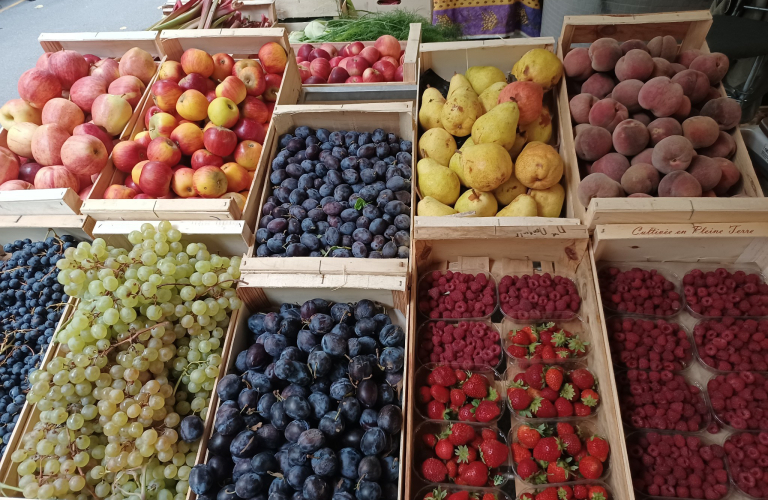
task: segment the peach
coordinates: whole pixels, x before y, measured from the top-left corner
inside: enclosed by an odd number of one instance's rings
[[[701,108],[700,115],[713,118],[718,125],[720,130],[728,130],[733,128],[739,124],[742,112],[741,108],[735,100],[725,97],[720,97],[709,101]]]
[[[628,112],[625,106],[612,99],[606,98],[596,103],[591,109],[589,115],[589,122],[591,125],[605,128],[611,133],[620,122],[628,118]]]
[[[660,197],[701,197],[703,190],[697,179],[686,171],[678,170],[665,175],[661,180],[658,187],[658,192]]]
[[[622,51],[620,45],[615,39],[609,38],[601,38],[592,43],[588,49],[588,53],[592,61],[592,68],[596,71],[604,72],[613,70],[617,62],[622,57]]]
[[[709,81],[706,75],[702,72],[691,69],[686,69],[676,74],[671,78],[672,82],[680,84],[683,89],[684,95],[688,96],[692,103],[697,103],[705,98],[710,88]]]
[[[717,162],[710,158],[702,155],[697,155],[692,160],[687,170],[699,183],[703,191],[708,191],[714,189],[719,182],[722,176],[722,171]]]
[[[637,79],[627,79],[616,85],[611,93],[611,98],[625,106],[630,113],[640,111],[643,109],[638,102],[638,97],[640,89],[644,86],[643,82]]]
[[[689,68],[692,61],[696,59],[696,58],[704,53],[700,50],[696,49],[690,49],[681,52],[678,56],[677,62],[687,68]]]
[[[652,158],[652,164],[661,172],[665,174],[675,171],[685,170],[689,165],[695,153],[691,144],[687,139],[681,136],[671,136],[663,139],[654,147]]]
[[[711,53],[709,54],[702,54],[690,63],[689,68],[700,71],[707,76],[711,85],[718,85],[729,69],[729,60],[723,53]]]
[[[595,73],[584,82],[581,87],[581,92],[591,94],[595,96],[599,99],[602,99],[612,91],[615,85],[613,78],[603,73]]]
[[[672,77],[676,73],[672,67],[670,62],[665,59],[658,57],[653,57],[654,65],[654,70],[651,75],[652,79],[653,78],[660,76]]]
[[[674,37],[669,35],[665,35],[662,39],[660,54],[657,56],[665,59],[671,63],[675,61],[677,53],[678,47],[677,42]]]
[[[679,122],[673,118],[669,117],[665,117],[661,118],[658,118],[650,123],[647,127],[650,135],[650,143],[653,147],[663,139],[670,136],[678,135],[682,135],[682,128]]]
[[[500,93],[498,99],[499,104],[510,101],[517,103],[519,110],[519,116],[518,125],[526,125],[531,123],[538,119],[541,113],[543,94],[543,89],[539,84],[529,81],[518,81],[508,84]]]
[[[681,64],[677,63],[671,63],[670,67],[672,71],[676,74],[687,69],[686,67]]]
[[[700,154],[710,157],[716,157],[729,158],[736,152],[736,145],[735,141],[731,135],[724,131],[720,131],[717,140],[710,146],[696,151]]]
[[[649,132],[645,125],[638,121],[628,119],[619,123],[614,130],[612,136],[614,149],[622,155],[629,156],[633,156],[643,151],[649,142]]]
[[[625,54],[631,50],[637,49],[638,50],[642,50],[646,52],[649,52],[647,45],[644,41],[636,39],[631,39],[622,43],[620,46],[622,50],[623,54]]]
[[[594,72],[588,50],[589,49],[582,47],[571,49],[566,55],[563,61],[564,70],[567,77],[580,81],[585,80],[594,73]]]
[[[634,156],[630,161],[630,165],[635,165],[641,163],[652,164],[652,159],[653,149],[652,147],[644,150],[639,154]]]
[[[607,130],[603,128],[590,125],[578,125],[583,128],[578,130],[575,139],[575,147],[577,155],[580,159],[587,161],[594,161],[604,156],[611,151],[612,145],[612,140],[611,133]]]
[[[655,116],[660,117],[670,116],[678,110],[682,102],[683,93],[682,88],[679,84],[673,82],[667,77],[660,76],[653,78],[644,84],[638,95],[638,102],[643,108],[652,112]]]
[[[619,59],[615,68],[616,77],[621,81],[632,79],[646,81],[653,72],[655,67],[654,62],[650,55],[645,51],[638,49],[632,49]]]
[[[721,98],[722,96],[718,88],[713,87],[709,87],[706,95],[699,104],[702,106],[708,102],[715,99]]]
[[[642,123],[646,126],[652,122],[651,118],[647,113],[639,112],[637,113],[630,114],[630,119],[633,119]]]
[[[570,100],[569,105],[570,110],[573,121],[578,124],[587,123],[589,122],[589,113],[594,104],[598,102],[598,98],[591,94],[583,93],[575,96]]]
[[[627,198],[653,198],[653,196],[648,194],[642,193],[634,193],[629,195],[628,194]]]
[[[615,181],[619,182],[626,171],[630,166],[629,162],[626,157],[618,153],[609,153],[604,156],[593,163],[589,172],[592,173],[603,173]]]
[[[650,195],[657,190],[660,180],[660,176],[658,170],[650,164],[646,163],[638,163],[629,167],[625,172],[620,181],[622,187],[627,194],[636,194],[641,193]]]
[[[688,118],[691,113],[692,109],[690,100],[687,96],[683,95],[682,100],[680,106],[676,112],[671,116],[675,119],[679,121],[683,121]]]
[[[579,183],[578,190],[578,198],[584,207],[588,207],[591,200],[595,198],[600,198],[623,197],[625,194],[620,184],[603,173],[593,173],[588,175]]]
[[[695,149],[708,147],[715,143],[719,136],[720,131],[717,122],[709,116],[696,116],[686,119],[682,124],[683,136],[687,138]],[[710,189],[702,186],[704,190]]]
[[[726,196],[729,190],[737,184],[741,177],[740,172],[733,162],[724,158],[711,158],[718,165],[721,170],[722,174],[721,178],[714,190],[717,196]]]

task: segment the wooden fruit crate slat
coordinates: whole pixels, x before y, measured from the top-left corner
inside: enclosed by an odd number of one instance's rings
[[[60,216],[22,216],[14,215],[10,216],[0,215],[0,243],[14,241],[20,239],[29,238],[35,241],[40,241],[54,234],[61,236],[67,234],[82,240],[92,240],[92,230],[95,222],[92,218],[80,215]]]

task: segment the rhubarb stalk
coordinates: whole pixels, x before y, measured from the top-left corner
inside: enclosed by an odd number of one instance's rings
[[[198,18],[202,7],[201,3],[196,2],[196,5],[189,11],[181,15],[170,21],[166,20],[161,24],[153,27],[151,30],[158,31],[169,29],[175,29],[191,20]]]
[[[209,29],[213,21],[214,14],[218,6],[219,0],[212,0],[212,4],[210,9],[205,18],[205,23],[204,21],[203,29]]]
[[[145,31],[157,31],[161,29],[168,29],[159,27],[164,26],[169,24],[173,21],[193,10],[200,5],[200,0],[191,0],[184,4],[179,5],[178,0],[173,10],[170,14],[151,26]]]

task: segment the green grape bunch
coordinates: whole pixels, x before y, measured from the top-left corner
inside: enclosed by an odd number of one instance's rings
[[[222,348],[232,312],[242,305],[235,292],[241,258],[212,255],[203,243],[182,244],[182,233],[165,220],[156,226],[146,223],[127,237],[133,249],[109,247],[101,237],[68,249],[57,263],[59,280],[67,294],[79,300],[75,312],[53,338],[59,345],[58,354],[45,367],[31,374],[27,400],[39,409],[39,421],[23,437],[11,457],[20,478],[18,488],[26,498],[80,500],[184,500],[188,490],[188,479],[199,445],[199,437],[187,443],[180,435],[180,422],[191,414],[205,420],[222,359]]]

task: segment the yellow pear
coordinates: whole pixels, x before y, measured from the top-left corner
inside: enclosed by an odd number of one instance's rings
[[[420,125],[425,129],[437,128],[441,128],[440,116],[445,99],[437,89],[429,87],[425,90],[422,96],[421,105],[418,116]]]
[[[467,89],[473,92],[474,91],[470,83],[465,76],[457,72],[451,79],[448,92],[445,97],[448,99],[457,91],[461,89]]]
[[[441,111],[441,123],[444,129],[454,136],[463,137],[470,135],[473,125],[477,118],[477,106],[478,100],[476,94],[468,92],[460,92],[448,98]]]
[[[549,188],[541,190],[531,190],[530,195],[537,202],[537,214],[541,217],[549,217],[556,218],[560,216],[565,196],[564,189],[562,185],[558,183]]]
[[[453,93],[451,98],[456,98],[457,96],[461,96],[466,97],[474,103],[478,119],[481,115],[484,115],[486,111],[482,103],[479,99],[479,96],[471,89],[462,88]]]
[[[418,185],[421,196],[426,197],[432,197],[438,201],[447,205],[451,205],[455,203],[459,196],[460,192],[460,183],[458,178],[455,173],[448,168],[429,158],[426,158],[419,161],[417,165]]]
[[[499,217],[533,217],[537,216],[537,204],[533,197],[526,194],[521,194],[508,205],[496,214]]]
[[[512,73],[518,81],[532,81],[537,83],[542,86],[545,91],[557,84],[561,78],[563,73],[563,64],[555,54],[545,49],[533,49],[528,52],[519,60],[513,66]]]
[[[472,138],[475,144],[492,143],[498,144],[505,149],[509,149],[514,145],[516,138],[516,134],[519,116],[519,109],[517,103],[509,101],[499,104],[490,111],[476,120],[472,127]]]
[[[498,209],[498,204],[494,196],[490,193],[478,191],[473,189],[469,189],[460,196],[453,208],[460,213],[474,211],[474,217],[490,217],[495,215]]]
[[[494,83],[483,91],[479,96],[479,99],[484,108],[485,112],[488,112],[498,104],[498,100],[500,92],[507,86],[506,81]]]
[[[464,172],[463,167],[461,163],[461,155],[457,152],[452,156],[449,164],[449,168],[457,174],[463,187],[468,187],[468,186],[464,177]],[[475,145],[470,135],[466,140],[459,150],[463,150],[470,146]]]
[[[552,121],[549,109],[545,106],[543,106],[539,118],[528,124],[520,126],[521,131],[525,137],[526,142],[531,142],[536,141],[545,143],[549,142],[552,136]]]
[[[520,153],[523,149],[526,143],[526,139],[524,135],[522,135],[518,132],[514,143],[512,147],[508,150],[513,160],[516,160]]]
[[[440,202],[434,198],[429,196],[427,196],[418,202],[417,207],[417,216],[444,216],[458,213],[453,208]]]
[[[432,158],[440,164],[444,166],[448,165],[457,148],[455,140],[453,136],[445,130],[441,128],[433,128],[426,131],[419,140],[418,145],[420,158]]]
[[[526,193],[528,189],[517,179],[513,173],[508,180],[496,188],[493,192],[494,195],[500,204],[506,205],[510,203],[518,196]]]
[[[488,192],[492,191],[509,179],[513,171],[513,163],[509,154],[503,147],[493,143],[486,144],[476,144],[461,151],[462,158],[461,163],[463,167],[465,179],[468,186],[480,191]]]
[[[545,189],[550,187],[559,182],[563,174],[564,166],[563,161],[558,153],[553,147],[543,143],[534,141],[527,143],[523,150],[518,156],[516,161],[515,172],[516,177],[526,186],[532,189]]]
[[[472,87],[477,94],[480,94],[492,85],[503,81],[506,85],[506,76],[501,70],[493,66],[474,66],[469,68],[465,73],[465,76],[472,86]]]

